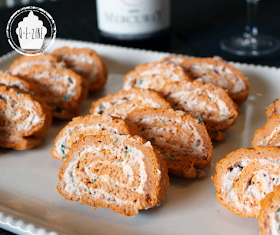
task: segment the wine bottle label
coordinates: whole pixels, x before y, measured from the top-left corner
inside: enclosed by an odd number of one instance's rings
[[[160,31],[169,27],[170,23],[170,0],[97,0],[97,11],[98,27],[101,31],[112,34],[119,35],[134,35],[147,34],[155,32]]]

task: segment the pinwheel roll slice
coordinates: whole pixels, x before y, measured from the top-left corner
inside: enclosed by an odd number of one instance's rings
[[[114,118],[109,116],[104,115],[96,116],[89,115],[84,117],[79,117],[73,118],[73,120],[66,125],[60,132],[56,138],[54,146],[51,151],[51,155],[58,160],[65,161],[70,148],[76,143],[80,135],[108,135],[112,134],[127,135],[141,135],[136,126],[132,123],[118,118]]]
[[[247,97],[248,97],[250,85],[247,79],[241,71],[235,68],[226,62],[221,59],[223,58],[217,57],[212,58],[190,58],[186,59],[180,64],[188,75],[190,77],[193,79],[198,79],[202,82],[206,84],[212,84],[220,87],[227,91],[230,97],[239,105],[246,101]]]
[[[232,100],[224,90],[220,88],[210,84],[203,84],[197,81],[192,82],[184,81],[182,82],[177,82],[166,84],[160,92],[163,96],[170,104],[175,110],[181,110],[195,117],[204,122],[211,138],[219,140],[220,133],[226,130],[230,126],[234,124],[238,115],[236,108]]]
[[[28,76],[30,77],[39,88],[41,93],[42,98],[44,99],[51,108],[53,117],[64,119],[70,119],[80,113],[80,106],[83,100],[85,100],[87,96],[88,86],[87,82],[76,73],[69,69],[57,69],[53,67],[48,68],[43,65],[35,65],[30,68]]]
[[[107,66],[105,64],[95,51],[87,48],[75,48],[63,47],[55,50],[53,53],[58,59],[60,61],[64,61],[67,67],[73,70],[82,77],[88,81],[89,85],[89,91],[98,90],[103,90],[107,80],[108,74]]]
[[[165,161],[171,173],[177,176],[185,177],[189,178],[205,176],[205,174],[202,174],[203,170],[210,167],[211,157],[213,153],[211,140],[203,123],[199,123],[198,119],[194,118],[182,111],[175,111],[171,109],[159,109],[145,108],[129,114],[126,119],[136,124],[144,139],[151,141],[154,148]],[[196,174],[187,174],[186,171],[196,172]],[[189,169],[193,167],[193,171]]]
[[[0,85],[0,105],[1,109],[0,116],[0,131],[1,141],[2,147],[7,147],[11,146],[17,149],[24,147],[17,147],[20,143],[20,137],[27,137],[31,136],[36,137],[43,137],[48,129],[49,129],[52,121],[50,108],[46,104],[40,97],[34,96],[27,92],[11,87]],[[22,146],[30,146],[34,144],[24,144],[23,142]],[[39,143],[37,140],[34,142]]]
[[[149,63],[137,66],[134,70],[130,72],[125,76],[123,85],[123,89],[126,90],[133,88],[152,89],[158,91],[167,83],[171,82],[176,81],[190,80],[181,67],[177,65],[173,64],[166,64],[162,62],[155,62],[153,63]]]
[[[273,191],[273,188],[280,184],[280,150],[276,147],[257,147],[253,149],[240,149],[229,154],[216,165],[216,173],[213,179],[217,192],[216,196],[220,203],[224,205],[234,213],[246,217],[253,217],[258,218],[261,207],[260,202],[267,194]]]
[[[127,91],[122,90],[114,94],[107,95],[107,96],[100,99],[93,103],[90,112],[93,115],[99,115],[103,114],[117,117],[124,118],[131,112],[135,110],[141,109],[145,107],[156,108],[166,108],[171,109],[170,104],[163,99],[157,92],[150,90],[141,89],[137,88],[133,88]]]
[[[268,119],[276,115],[280,114],[280,101],[278,97],[276,100],[274,100],[272,104],[268,107],[266,111],[266,115]]]
[[[60,194],[69,200],[78,201],[83,202],[94,207],[101,206],[105,208],[109,208],[127,216],[133,216],[137,214],[139,210],[146,209],[159,205],[169,183],[166,164],[153,150],[151,144],[138,136],[131,137],[130,135],[120,135],[90,136],[81,136],[78,144],[74,145],[69,152],[66,161],[60,170],[59,175],[60,181],[57,188]]]
[[[37,65],[43,65],[48,68],[54,66],[58,68],[62,68],[66,66],[62,63],[58,63],[58,61],[54,55],[48,54],[41,54],[43,55],[35,56],[22,56],[18,59],[14,61],[11,65],[9,70],[12,75],[17,76],[24,77],[24,78],[28,77],[29,71],[32,66]]]
[[[7,86],[11,86],[16,88],[30,92],[31,94],[35,96],[36,95],[40,96],[40,91],[37,85],[31,81],[27,81],[18,77],[14,76],[10,75],[12,74],[1,72],[0,70],[0,84],[3,84]]]
[[[280,115],[278,114],[269,119],[265,125],[265,126],[259,129],[255,132],[254,138],[252,142],[252,146],[254,147],[259,146],[275,146],[279,147],[280,145]]]
[[[280,185],[276,187],[275,186],[273,192],[269,193],[266,197],[261,200],[261,210],[259,216],[259,223],[260,231],[261,229],[260,235],[276,235],[280,234]]]

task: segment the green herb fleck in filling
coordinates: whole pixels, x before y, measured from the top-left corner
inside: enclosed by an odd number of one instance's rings
[[[63,94],[63,98],[66,100],[69,100],[71,96],[68,94],[64,95]]]
[[[68,78],[69,83],[73,84],[73,80],[69,77]]]
[[[65,160],[66,159],[65,152],[65,148],[66,148],[64,144],[61,144],[61,151],[63,154],[63,155],[62,159]]]
[[[144,80],[140,79],[138,81],[139,85],[142,85],[143,81]]]
[[[119,186],[115,184],[115,187]]]
[[[212,100],[211,97],[208,96],[208,98]]]
[[[59,56],[64,59],[67,58],[67,55],[63,54]]]
[[[92,66],[96,66],[96,65],[93,61],[91,64]]]
[[[32,97],[33,96],[35,96],[37,95],[33,92],[31,92]]]
[[[154,141],[157,139],[153,137],[152,136],[151,140]]]
[[[17,95],[20,96],[21,94],[21,92],[17,92]]]
[[[114,142],[118,142],[119,139],[116,137],[114,141]]]
[[[280,206],[277,211],[278,212],[280,212]]]
[[[125,161],[123,159],[119,161],[117,161],[117,163],[121,163]]]
[[[227,118],[231,118],[232,117],[222,114],[222,116]]]
[[[175,158],[175,156],[171,154],[170,156],[173,158]]]
[[[125,148],[125,153],[127,154],[132,152],[132,149],[128,147]]]
[[[262,146],[266,146],[267,142],[267,140],[263,142],[262,145]]]
[[[198,124],[202,123],[203,121],[203,120],[202,116],[199,116],[198,120]]]
[[[10,138],[11,135],[6,135],[5,138]]]
[[[104,106],[100,105],[99,108],[99,110],[103,110],[104,108]]]

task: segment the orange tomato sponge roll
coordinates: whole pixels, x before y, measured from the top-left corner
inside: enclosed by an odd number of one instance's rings
[[[199,120],[181,111],[175,111],[171,109],[159,109],[145,108],[129,114],[126,119],[134,123],[138,127],[144,139],[151,141],[154,148],[165,161],[169,170],[169,174],[185,178],[204,177],[206,174],[205,169],[210,167],[210,163],[213,152],[212,151],[212,145],[211,140],[203,123],[199,123]]]
[[[213,139],[222,140],[219,134],[224,131],[230,126],[234,124],[238,115],[236,108],[232,100],[224,90],[216,86],[209,84],[203,84],[197,81],[192,82],[184,81],[182,82],[175,82],[167,84],[161,89],[160,94],[169,102],[173,109],[178,110],[182,110],[196,118],[200,118],[205,124],[211,138]]]
[[[269,193],[265,198],[261,200],[261,209],[259,217],[259,223],[260,231],[261,229],[260,235],[276,235],[280,233],[280,185],[276,187],[275,187],[273,191],[274,192]]]
[[[34,147],[40,144],[41,140],[40,136],[41,137],[45,136],[46,132],[50,127],[52,120],[51,114],[51,110],[41,98],[33,95],[25,91],[4,85],[0,85],[0,105],[1,109],[0,116],[0,146],[8,148],[13,148],[18,150],[22,150]]]
[[[266,115],[268,119],[278,114],[280,114],[280,101],[278,97],[276,100],[274,100],[272,104],[268,107],[266,111]]]
[[[58,61],[62,61],[65,62],[66,66],[74,71],[86,80],[89,84],[89,91],[99,90],[103,90],[107,80],[108,74],[107,66],[106,65],[95,51],[87,48],[75,48],[63,47],[55,50],[52,54],[57,57]]]
[[[173,64],[166,64],[162,62],[155,62],[153,63],[148,63],[137,66],[134,70],[130,72],[125,76],[123,85],[123,89],[126,90],[133,88],[152,89],[158,91],[167,83],[171,82],[176,81],[190,80],[188,76],[186,75],[184,71],[180,66]]]
[[[128,135],[126,134],[133,135],[141,135],[136,126],[132,123],[118,118],[114,118],[109,116],[103,115],[97,116],[89,115],[84,117],[76,117],[63,128],[58,135],[55,140],[55,144],[51,151],[51,155],[58,160],[65,161],[67,154],[72,146],[76,143],[80,135],[108,135],[113,134]]]
[[[268,193],[272,192],[274,188],[280,184],[280,150],[276,147],[257,147],[253,149],[243,148],[245,149],[240,149],[229,154],[216,165],[216,173],[213,178],[217,192],[216,196],[220,203],[224,205],[234,213],[246,217],[251,217],[258,218],[261,208],[260,202]]]
[[[57,188],[60,194],[69,200],[78,201],[82,202],[94,207],[100,206],[111,209],[127,216],[135,216],[140,210],[147,209],[160,205],[169,182],[166,165],[162,158],[156,154],[150,143],[138,136],[120,135],[115,135],[95,135],[81,136],[78,143],[71,148],[68,154],[66,161],[60,170],[59,175],[60,181]]]
[[[145,107],[156,108],[166,108],[170,109],[171,108],[170,104],[163,99],[156,91],[141,89],[137,88],[133,88],[127,91],[122,90],[114,94],[110,94],[92,103],[92,106],[90,110],[90,114],[94,115],[98,115],[103,114],[117,117],[124,118],[132,111],[141,109]]]
[[[279,147],[280,145],[280,115],[278,114],[269,119],[268,120],[264,127],[263,127],[259,129],[255,132],[254,138],[252,142],[252,146],[254,147],[259,146],[275,146]]]
[[[250,84],[245,76],[242,72],[223,60],[223,59],[219,57],[209,58],[198,58],[187,58],[182,62],[180,64],[183,68],[190,78],[201,81],[206,84],[212,84],[218,86],[227,91],[230,97],[239,105],[246,101],[249,93]]]

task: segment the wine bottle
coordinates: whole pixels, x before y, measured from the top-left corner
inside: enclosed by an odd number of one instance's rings
[[[102,36],[110,40],[127,41],[135,41],[148,40],[152,38],[158,37],[167,33],[170,26],[170,0],[96,0],[97,8],[97,14],[98,28]]]

